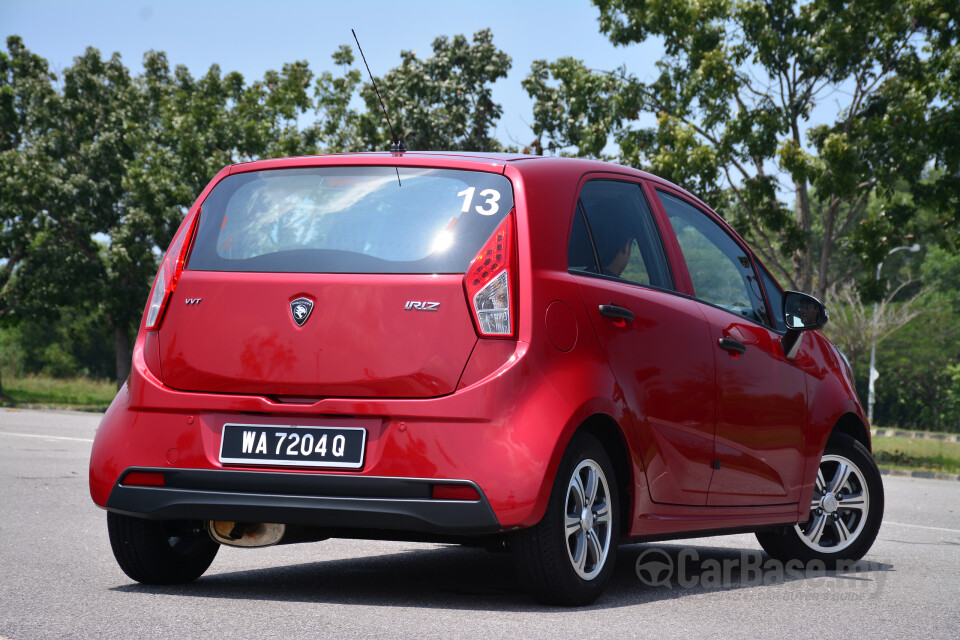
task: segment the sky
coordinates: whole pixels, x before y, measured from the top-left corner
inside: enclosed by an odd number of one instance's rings
[[[532,141],[532,102],[519,83],[528,74],[533,60],[572,56],[583,60],[590,68],[611,70],[623,65],[642,80],[654,78],[654,62],[662,53],[657,43],[615,48],[599,31],[597,9],[586,0],[395,0],[278,0],[269,2],[204,0],[0,0],[0,33],[5,41],[9,34],[21,35],[27,48],[48,60],[55,72],[65,68],[90,45],[107,57],[117,51],[133,74],[140,73],[143,54],[152,49],[166,52],[172,65],[185,64],[194,76],[202,75],[215,62],[224,72],[239,71],[248,82],[261,78],[267,69],[279,70],[286,61],[306,60],[316,75],[325,70],[338,72],[330,57],[340,44],[355,46],[349,29],[355,29],[374,75],[380,76],[399,64],[401,50],[415,50],[422,59],[432,53],[431,42],[439,35],[472,34],[484,28],[492,29],[495,45],[513,58],[510,74],[494,84],[494,98],[505,110],[494,136],[503,142],[522,147]]]

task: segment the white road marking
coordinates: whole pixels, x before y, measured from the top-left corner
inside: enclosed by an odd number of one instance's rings
[[[888,524],[893,525],[930,530],[947,532],[956,533],[960,533],[960,530],[954,529],[944,528],[910,524],[884,520],[882,524],[886,525]]]
[[[0,435],[9,435],[13,436],[37,438],[57,440],[74,441],[92,443],[94,439],[79,438],[47,435],[33,434],[29,434],[10,432],[0,431]]]

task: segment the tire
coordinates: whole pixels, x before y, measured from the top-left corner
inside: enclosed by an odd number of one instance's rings
[[[516,532],[512,546],[517,573],[524,588],[540,603],[569,606],[587,605],[595,601],[609,580],[615,564],[619,534],[619,504],[615,473],[609,456],[599,441],[590,434],[582,433],[574,436],[561,460],[544,517],[536,526]]]
[[[120,567],[127,576],[140,583],[156,585],[180,584],[190,582],[201,576],[211,564],[220,547],[198,526],[191,526],[189,522],[171,521],[154,521],[108,512],[107,516],[109,536],[114,555]]]
[[[774,531],[757,532],[757,539],[765,551],[774,558],[783,561],[796,559],[805,563],[815,560],[822,561],[829,569],[836,569],[840,563],[856,561],[863,557],[876,539],[881,523],[884,507],[884,494],[880,472],[870,452],[858,441],[844,434],[835,434],[830,438],[821,460],[811,506],[810,516],[806,522]]]

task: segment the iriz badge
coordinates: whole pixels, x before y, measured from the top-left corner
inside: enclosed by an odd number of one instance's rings
[[[290,302],[290,308],[293,319],[298,326],[303,326],[310,316],[314,306],[314,302],[306,298],[299,298]]]
[[[440,302],[420,301],[407,301],[405,305],[405,310],[427,311],[431,311],[433,312],[438,311]]]

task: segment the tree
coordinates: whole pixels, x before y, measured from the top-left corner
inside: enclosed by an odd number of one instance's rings
[[[0,307],[0,323],[7,325],[15,324],[32,315],[42,313],[36,306],[22,305],[8,299],[15,294],[22,298],[22,291],[14,292],[10,282],[13,272],[13,265],[30,249],[30,240],[25,232],[29,222],[19,217],[19,211],[38,204],[39,194],[49,175],[48,164],[42,151],[33,146],[24,146],[24,141],[48,130],[48,119],[39,115],[46,111],[45,105],[56,96],[52,86],[54,77],[44,59],[31,53],[24,48],[19,38],[10,38],[8,42],[9,54],[0,52],[0,257],[5,258],[0,263],[0,292],[4,293]],[[0,383],[0,400],[7,398]],[[12,311],[19,306],[18,313]]]
[[[132,78],[116,53],[106,61],[91,47],[64,72],[62,88],[44,60],[28,51],[18,36],[8,38],[8,54],[0,58],[0,247],[4,260],[0,266],[0,319],[8,325],[30,318],[55,316],[62,308],[101,313],[113,333],[118,387],[128,377],[131,358],[131,337],[140,318],[159,259],[188,207],[213,175],[226,164],[266,156],[314,152],[317,132],[298,130],[297,117],[311,107],[308,91],[313,77],[304,61],[285,65],[281,72],[268,71],[263,80],[246,86],[238,73],[223,75],[215,64],[202,78],[194,79],[184,66],[170,71],[164,53],[148,52],[143,76]]]
[[[915,291],[920,281],[909,279],[901,282],[874,305],[865,304],[852,281],[831,287],[826,299],[830,312],[830,321],[825,330],[829,337],[847,356],[855,370],[863,357],[869,352],[871,345],[880,343],[922,313],[931,310],[920,305],[924,290]]]
[[[580,155],[600,156],[611,137],[618,143],[620,162],[645,167],[698,193],[747,235],[769,266],[792,288],[812,291],[823,297],[830,286],[855,272],[837,273],[837,254],[852,250],[860,263],[876,265],[891,246],[906,242],[905,225],[922,205],[940,212],[937,231],[945,244],[957,243],[953,225],[959,225],[960,147],[958,143],[960,92],[959,4],[942,0],[795,1],[777,0],[594,0],[600,11],[600,29],[618,46],[658,37],[666,53],[657,63],[658,77],[644,82],[623,69],[596,72],[573,58],[535,62],[523,85],[534,99],[536,145],[559,150],[574,146]],[[656,126],[641,128],[634,125],[642,112],[656,116]],[[871,196],[881,202],[876,215],[867,216]],[[793,195],[793,209],[781,200],[788,188]],[[896,198],[902,184],[909,184],[909,197]]]
[[[511,57],[494,46],[491,30],[482,30],[473,35],[472,43],[463,35],[437,37],[432,43],[433,55],[422,61],[414,51],[402,51],[400,65],[376,81],[397,137],[411,150],[446,150],[501,151],[503,147],[492,135],[503,108],[492,100],[492,84],[507,75],[511,65]],[[360,83],[363,76],[359,69],[352,69],[355,59],[349,46],[340,46],[333,59],[345,70],[341,78],[328,73],[321,74],[316,87],[317,103],[323,114],[321,140],[327,142],[332,150],[359,151],[388,149],[392,138],[383,116],[378,98],[371,83]],[[366,107],[366,112],[348,107],[354,96],[358,92]]]
[[[878,423],[933,430],[960,431],[960,322],[960,254],[934,247],[927,253],[922,268],[922,278],[929,291],[919,303],[924,312],[885,340],[877,353],[880,376],[876,382],[877,398],[875,414]]]
[[[125,130],[130,76],[117,55],[105,61],[91,48],[63,73],[63,86],[59,91],[45,61],[27,50],[18,36],[10,36],[4,64],[12,72],[4,76],[5,101],[3,131],[4,148],[0,152],[3,179],[0,188],[0,216],[4,262],[0,270],[0,315],[9,323],[40,316],[55,316],[63,306],[81,307],[122,297],[116,289],[127,276],[116,269],[114,257],[125,249],[117,234],[124,226],[118,209],[124,165],[132,157]],[[122,327],[127,318],[107,313],[112,328]],[[106,246],[97,235],[112,239]]]
[[[321,141],[328,152],[337,153],[360,150],[361,141],[359,139],[360,113],[349,105],[362,84],[362,72],[352,66],[355,58],[349,45],[341,45],[331,58],[340,67],[342,75],[338,77],[329,72],[323,72],[318,78],[315,89],[316,108],[320,118],[315,124]]]

